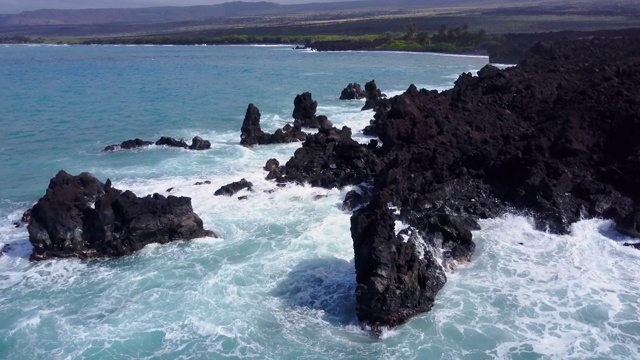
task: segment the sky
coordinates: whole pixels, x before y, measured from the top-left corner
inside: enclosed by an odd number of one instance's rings
[[[108,8],[131,7],[170,6],[209,5],[231,1],[233,0],[0,0],[0,14],[6,14],[15,13],[28,10],[33,10],[46,8],[49,9],[70,9],[93,8]],[[341,0],[265,0],[282,4],[291,4],[317,2],[333,2]],[[243,0],[246,1],[258,1],[256,0]]]

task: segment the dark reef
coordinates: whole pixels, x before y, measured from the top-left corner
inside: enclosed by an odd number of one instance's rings
[[[188,145],[184,140],[166,136],[164,136],[155,142],[147,141],[138,138],[130,140],[127,140],[119,144],[114,144],[106,146],[103,150],[103,152],[112,152],[122,150],[127,150],[146,147],[154,144],[160,146],[164,146],[188,149],[193,150],[206,150],[211,148],[211,142],[200,137],[196,135],[192,140],[192,144]]]

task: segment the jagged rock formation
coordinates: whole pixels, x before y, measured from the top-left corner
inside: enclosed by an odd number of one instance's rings
[[[351,129],[345,126],[341,130],[334,127],[328,130],[320,129],[317,134],[309,135],[301,148],[296,151],[294,156],[284,165],[284,176],[281,181],[292,181],[300,183],[308,182],[313,186],[318,186],[327,188],[340,187],[368,180],[381,169],[382,164],[370,149],[362,146],[351,138]]]
[[[488,65],[475,77],[468,73],[460,76],[453,89],[443,92],[419,90],[413,85],[403,94],[387,100],[378,98],[375,107],[376,113],[368,131],[381,139],[382,147],[374,140],[367,146],[354,143],[347,128],[329,135],[326,130],[309,137],[284,167],[278,181],[304,182],[323,187],[338,187],[365,182],[373,184],[372,201],[348,206],[355,209],[352,222],[357,280],[357,315],[362,322],[376,328],[401,324],[415,314],[428,310],[444,280],[432,257],[440,251],[445,265],[470,260],[475,248],[470,231],[478,227],[475,219],[493,217],[514,209],[527,211],[534,217],[538,228],[556,233],[568,233],[570,224],[584,217],[601,217],[615,220],[619,232],[638,237],[640,225],[640,94],[640,44],[632,39],[595,39],[534,46],[517,67],[501,70]],[[393,225],[396,219],[409,227],[396,234]]]
[[[261,115],[259,109],[252,104],[249,104],[246,113],[241,129],[241,145],[246,146],[260,145],[267,144],[286,143],[302,141],[306,138],[306,134],[301,130],[300,126],[296,125],[292,126],[288,124],[281,129],[276,130],[274,134],[270,134],[263,132],[260,126],[260,119]]]
[[[31,217],[28,227],[29,239],[34,248],[30,260],[76,257],[82,258],[123,256],[140,249],[150,243],[165,243],[176,240],[187,240],[199,237],[216,236],[213,232],[204,230],[202,220],[192,210],[190,197],[163,196],[158,194],[141,198],[129,191],[123,191],[113,188],[109,180],[104,184],[89,173],[83,173],[75,177],[61,170],[50,182],[46,193],[31,210]]]
[[[381,100],[387,98],[377,87],[375,80],[371,80],[365,84],[365,95],[366,101],[364,105],[361,110],[365,110],[376,109],[378,105]]]
[[[376,195],[372,201],[361,211],[355,212],[351,219],[351,230],[355,255],[356,273],[356,312],[359,320],[372,327],[375,332],[382,326],[398,326],[414,315],[431,310],[436,295],[446,282],[446,276],[443,268],[439,265],[431,251],[425,251],[424,247],[427,246],[416,232],[404,231],[396,234],[394,227],[395,217],[387,205],[390,197],[384,192]]]
[[[317,102],[312,99],[312,93],[307,92],[297,95],[294,99],[294,109],[292,115],[294,119],[294,126],[297,126],[311,128],[321,128],[328,129],[333,127],[332,123],[328,120],[326,116],[316,116]]]

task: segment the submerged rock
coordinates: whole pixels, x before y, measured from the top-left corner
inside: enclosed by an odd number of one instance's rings
[[[252,190],[253,185],[252,183],[243,178],[239,181],[228,184],[223,186],[217,190],[214,194],[216,196],[231,196],[244,189]]]
[[[211,149],[211,141],[205,140],[198,136],[194,137],[192,141],[192,145],[188,146],[184,140],[171,137],[164,136],[154,143],[156,145],[174,147],[183,148],[193,150],[202,150]],[[128,140],[120,144],[110,145],[104,148],[103,152],[110,152],[120,150],[131,149],[149,146],[154,144],[153,142],[141,140],[142,139],[136,139],[132,140]]]
[[[109,180],[104,184],[89,173],[83,173],[75,177],[61,170],[50,182],[47,192],[32,209],[28,227],[29,239],[33,246],[32,260],[41,260],[56,258],[78,257],[82,258],[123,256],[140,249],[150,243],[165,243],[176,240],[188,240],[199,237],[216,236],[213,232],[205,230],[201,219],[192,210],[190,198],[171,196],[167,197],[157,194],[141,198],[129,191],[123,191],[113,188]]]
[[[184,140],[180,139],[176,139],[172,137],[163,136],[154,144],[158,145],[162,145],[172,147],[188,148],[187,144]]]
[[[207,140],[205,140],[198,136],[197,136],[192,139],[192,143],[189,147],[190,150],[206,150],[211,148],[211,142]]]
[[[149,141],[142,140],[142,139],[137,138],[132,140],[126,140],[120,144],[116,144],[110,145],[104,148],[102,152],[111,152],[121,150],[125,150],[132,149],[149,146],[149,145],[153,145],[153,142]]]

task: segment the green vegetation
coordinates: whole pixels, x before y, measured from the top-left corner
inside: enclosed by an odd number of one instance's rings
[[[415,41],[411,40],[397,40],[393,39],[395,40],[390,40],[384,44],[377,47],[378,49],[391,50],[401,50],[405,51],[420,50],[424,48],[424,46]]]
[[[437,33],[431,34],[419,31],[418,26],[414,21],[409,21],[405,26],[406,32],[388,40],[387,42],[377,47],[378,49],[391,50],[425,51],[440,52],[457,52],[473,50],[478,48],[478,46],[489,39],[488,35],[484,29],[480,29],[475,32],[469,31],[469,26],[465,25],[451,29],[445,25],[441,25]]]
[[[329,35],[320,35],[304,36],[298,35],[280,36],[238,35],[214,36],[198,35],[162,35],[158,36],[144,36],[128,37],[106,38],[95,38],[80,40],[77,43],[86,44],[124,44],[133,45],[154,44],[167,45],[165,44],[180,45],[218,45],[231,44],[235,45],[244,44],[312,44],[316,42],[333,41],[372,41],[382,38],[382,35],[369,35],[351,36]]]

